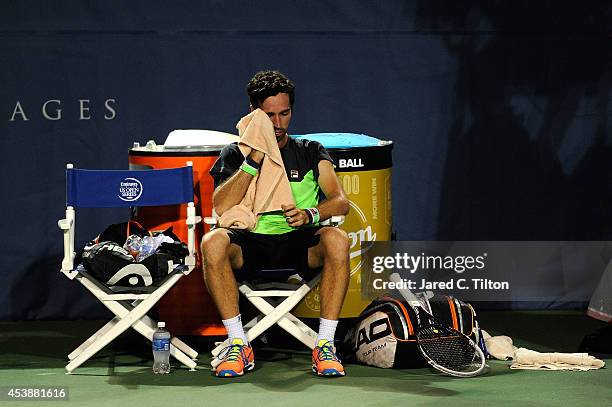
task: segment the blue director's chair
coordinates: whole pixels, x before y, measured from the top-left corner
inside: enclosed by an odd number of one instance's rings
[[[64,255],[61,268],[61,272],[70,279],[77,280],[109,309],[116,316],[68,355],[69,362],[65,369],[70,373],[129,328],[131,327],[151,341],[158,323],[146,314],[181,277],[190,273],[195,268],[195,225],[202,220],[196,213],[193,201],[193,171],[191,161],[186,167],[160,170],[95,170],[75,169],[71,163],[66,166],[66,214],[64,219],[59,220],[58,224],[64,235]],[[76,207],[99,208],[178,205],[187,203],[188,253],[183,264],[173,265],[168,275],[157,285],[137,293],[118,293],[90,275],[81,265],[75,265],[75,223]],[[197,352],[177,338],[171,338],[170,354],[191,369],[195,371]]]

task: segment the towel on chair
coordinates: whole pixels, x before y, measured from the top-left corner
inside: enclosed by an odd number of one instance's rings
[[[253,177],[245,195],[240,203],[224,212],[218,221],[221,227],[246,229],[251,230],[256,226],[257,216],[262,213],[282,210],[281,204],[295,204],[274,131],[273,125],[267,114],[260,109],[256,109],[242,118],[236,126],[239,132],[240,140],[238,146],[245,158],[254,149],[265,153],[258,175]]]

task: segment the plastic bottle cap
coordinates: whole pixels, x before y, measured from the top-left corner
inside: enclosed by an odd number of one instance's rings
[[[160,328],[165,328],[165,322],[161,321],[163,322],[158,322],[157,327]]]

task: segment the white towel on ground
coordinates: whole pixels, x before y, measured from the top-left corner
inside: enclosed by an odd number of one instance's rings
[[[514,346],[511,338],[507,336],[495,336],[493,337],[483,330],[483,336],[485,340],[485,344],[490,355],[499,360],[513,360],[510,369],[537,370],[561,370],[584,371],[602,368],[606,364],[601,360],[596,358],[585,353],[544,353],[538,352],[524,348],[518,348]]]

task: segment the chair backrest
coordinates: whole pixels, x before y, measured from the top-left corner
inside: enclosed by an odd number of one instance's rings
[[[150,170],[95,170],[75,169],[69,164],[66,170],[66,205],[73,207],[126,207],[170,205],[193,202],[193,171],[191,166],[170,169]]]

